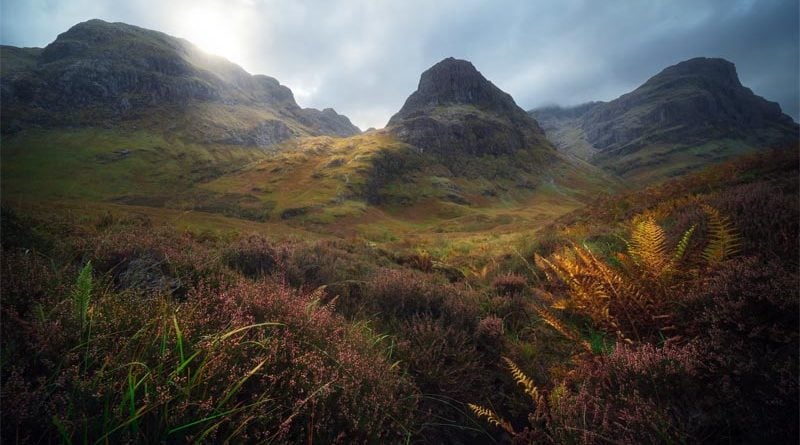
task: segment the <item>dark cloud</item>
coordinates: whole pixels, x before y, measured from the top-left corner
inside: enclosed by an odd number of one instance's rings
[[[362,0],[349,1],[237,0],[174,0],[166,3],[153,0],[5,0],[0,3],[0,40],[5,44],[42,47],[72,25],[93,17],[139,25],[198,41],[203,46],[215,49],[252,72],[272,75],[293,89],[301,106],[332,107],[349,116],[359,127],[382,126],[416,87],[420,72],[447,55],[471,60],[485,76],[512,95],[523,109],[552,103],[575,104],[591,100],[608,100],[632,89],[668,65],[696,56],[724,57],[737,65],[742,82],[757,93],[777,102],[797,120],[800,113],[798,4],[797,0],[670,0],[641,2],[572,0],[544,1],[407,0],[401,2]]]

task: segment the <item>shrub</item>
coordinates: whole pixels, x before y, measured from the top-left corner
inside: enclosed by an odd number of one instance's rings
[[[387,263],[388,261],[377,256],[366,244],[355,241],[335,240],[324,240],[311,243],[293,243],[281,249],[281,271],[290,284],[297,287],[303,286],[309,288],[332,285],[352,280],[364,280],[375,272],[376,267]]]
[[[256,235],[251,235],[240,239],[224,250],[222,256],[223,262],[229,267],[250,278],[261,278],[276,272],[280,258],[277,250],[272,243],[260,236]]]
[[[699,406],[688,404],[696,394],[693,378],[698,370],[698,351],[693,345],[659,348],[647,344],[635,347],[620,344],[610,356],[583,361],[567,380],[549,392],[542,389],[513,361],[504,358],[510,373],[528,400],[530,408],[526,426],[515,426],[493,410],[479,405],[469,405],[473,413],[511,435],[514,443],[622,443],[626,444],[683,442],[688,438],[695,418],[702,412]]]
[[[798,356],[800,349],[800,303],[797,296],[800,280],[796,270],[785,270],[780,264],[753,257],[746,257],[725,263],[693,286],[685,308],[678,318],[686,324],[682,328],[687,334],[702,339],[705,372],[704,377],[708,393],[714,396],[714,410],[709,410],[707,425],[708,433],[732,442],[747,443],[762,441],[773,443],[790,443],[798,437],[798,398]]]
[[[509,332],[517,334],[530,325],[531,317],[534,313],[531,309],[531,302],[529,296],[521,294],[513,294],[510,296],[494,296],[489,298],[485,304],[487,312],[500,318]]]
[[[491,315],[480,320],[478,323],[475,334],[475,338],[478,344],[484,352],[499,354],[504,335],[503,320],[497,316]]]
[[[106,274],[111,278],[117,290],[128,290],[142,294],[165,294],[183,297],[191,287],[202,281],[208,283],[212,281],[220,285],[231,282],[233,278],[229,271],[221,266],[217,256],[214,241],[199,239],[190,233],[178,234],[167,228],[135,227],[117,227],[98,234],[77,239],[75,243],[77,251],[85,258],[92,261],[95,269],[101,275]]]
[[[2,306],[6,308],[12,308],[22,314],[27,314],[33,307],[46,304],[49,295],[65,291],[58,272],[53,265],[42,253],[32,250],[13,248],[9,249],[3,248],[0,252],[0,263],[2,267],[0,271],[0,294],[2,294]]]
[[[18,215],[16,211],[9,207],[4,206],[0,208],[0,241],[4,249],[16,248],[29,249],[34,249],[40,252],[50,250],[53,246],[54,242],[48,236],[37,229],[33,220],[24,216]]]
[[[783,192],[778,186],[764,182],[738,186],[723,193],[713,201],[723,214],[736,215],[736,226],[742,238],[742,246],[744,254],[761,256],[795,264],[798,262],[797,249],[800,242],[798,238],[800,231],[800,204],[797,199],[796,189],[789,193]]]
[[[295,442],[313,439],[325,443],[396,441],[408,434],[416,399],[411,385],[390,366],[371,332],[350,325],[329,307],[320,304],[321,293],[300,293],[280,284],[240,281],[219,291],[216,285],[200,285],[191,290],[183,303],[160,300],[145,304],[141,300],[120,298],[101,287],[92,292],[88,312],[91,316],[91,339],[83,341],[78,317],[65,292],[62,297],[48,296],[53,307],[40,315],[19,312],[12,307],[3,307],[4,357],[14,360],[3,364],[3,402],[14,402],[19,409],[3,411],[3,440],[38,441],[59,436],[65,441],[108,439],[113,442],[208,441],[262,441]]]
[[[475,294],[460,286],[444,282],[440,277],[409,270],[399,270],[385,269],[373,276],[366,285],[361,310],[366,313],[373,313],[386,322],[391,322],[408,320],[417,316],[426,316],[436,319],[443,319],[449,324],[460,327],[469,333],[473,332],[478,319],[479,308]]]
[[[403,322],[398,331],[397,358],[420,391],[419,409],[420,419],[419,429],[415,435],[415,439],[424,443],[441,443],[449,441],[471,442],[476,440],[474,431],[463,427],[470,422],[462,401],[488,397],[492,390],[492,370],[482,363],[474,339],[462,329],[422,314]]]
[[[509,273],[507,274],[503,274],[498,276],[493,280],[492,285],[499,296],[500,295],[511,296],[521,294],[527,284],[527,280],[522,276],[517,274]]]
[[[667,345],[661,349],[649,344],[634,346],[618,344],[613,353],[608,356],[583,361],[574,374],[563,385],[551,393],[549,399],[549,432],[556,443],[570,442],[587,443],[609,442],[630,444],[649,443],[682,443],[692,437],[698,417],[702,415],[702,405],[697,401],[703,396],[698,387],[698,375],[701,355],[694,345]]]
[[[401,325],[398,336],[401,340],[398,344],[398,356],[402,359],[404,364],[423,394],[440,394],[456,400],[464,400],[463,396],[478,388],[483,378],[478,360],[475,342],[468,334],[459,329],[426,316],[416,316]]]
[[[426,251],[422,251],[415,254],[410,255],[402,261],[412,268],[428,273],[432,272],[434,267],[434,263],[432,258],[430,254]]]

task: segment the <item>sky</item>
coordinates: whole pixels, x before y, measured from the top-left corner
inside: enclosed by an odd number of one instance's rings
[[[363,129],[383,126],[416,88],[421,72],[447,56],[470,60],[483,75],[509,94],[524,109],[553,104],[573,105],[595,100],[610,100],[630,91],[667,66],[696,56],[723,57],[735,63],[742,83],[758,94],[777,103],[797,121],[800,114],[800,7],[797,0],[544,0],[395,0],[310,1],[294,0],[0,0],[0,44],[43,47],[76,23],[95,18],[116,22],[120,21],[186,38],[207,51],[226,57],[252,73],[270,75],[292,89],[301,107],[335,108]]]

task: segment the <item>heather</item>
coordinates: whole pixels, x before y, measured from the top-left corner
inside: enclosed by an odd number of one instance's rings
[[[557,221],[500,257],[473,257],[474,263],[458,268],[423,250],[391,250],[355,237],[312,240],[251,233],[182,230],[141,217],[110,213],[98,216],[26,214],[5,206],[2,213],[2,438],[9,443],[599,443],[793,443],[798,435],[798,222],[796,154],[777,152],[770,160],[748,157],[657,186],[604,198]]]
[[[547,375],[535,374],[536,369],[516,362],[522,357],[508,359],[507,372],[518,384],[519,398],[528,400],[528,414],[521,416],[510,409],[472,402],[471,411],[517,443],[794,443],[798,436],[798,329],[800,325],[798,258],[797,153],[775,152],[770,160],[755,155],[652,188],[615,197],[566,218],[550,228],[543,242],[532,246],[535,266],[510,258],[508,267],[528,272],[527,301],[544,323],[574,346],[568,373],[554,366]]]
[[[324,298],[322,290],[296,290],[280,278],[254,281],[238,278],[193,281],[193,275],[206,266],[204,256],[175,258],[168,267],[157,270],[158,262],[153,262],[150,282],[122,280],[112,272],[101,273],[88,262],[79,276],[71,266],[58,271],[35,253],[15,250],[3,252],[3,275],[20,279],[3,281],[3,398],[14,410],[4,410],[3,433],[8,440],[27,442],[84,440],[149,442],[162,441],[254,441],[295,442],[310,436],[329,443],[396,441],[408,434],[415,402],[413,385],[394,368],[380,338],[366,325],[348,323]],[[87,309],[77,315],[71,295],[85,292]],[[118,258],[116,249],[109,249],[96,262],[107,266],[103,259]],[[161,284],[179,282],[184,291]],[[148,250],[148,262],[159,256]],[[128,254],[139,259],[135,249]],[[28,286],[36,281],[47,285]]]

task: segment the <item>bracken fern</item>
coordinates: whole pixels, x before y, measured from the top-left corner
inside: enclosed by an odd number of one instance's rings
[[[88,321],[89,306],[93,284],[92,279],[92,267],[91,262],[87,262],[80,272],[76,282],[76,284],[71,296],[76,312],[76,316],[80,321],[82,332],[86,329]]]
[[[692,225],[683,235],[681,239],[677,245],[671,261],[673,269],[677,267],[683,259],[685,255],[692,237],[696,228],[696,225]]]
[[[718,210],[708,205],[704,205],[703,209],[708,217],[708,243],[703,252],[703,257],[709,265],[715,265],[732,256],[737,253],[740,245],[740,241],[738,235],[729,218],[722,216]]]
[[[491,424],[501,428],[513,436],[515,432],[512,426],[509,422],[498,415],[493,411],[484,407],[470,403],[467,406],[477,417],[486,419]]]
[[[541,398],[541,396],[537,387],[531,378],[526,375],[513,361],[506,357],[503,357],[503,361],[506,363],[513,377],[518,384],[522,385],[526,394],[531,397],[534,402],[538,403]]]
[[[567,285],[567,299],[557,299],[551,296],[548,300],[554,301],[553,308],[573,311],[589,317],[597,328],[616,335],[620,340],[630,343],[634,340],[641,341],[652,336],[661,336],[666,329],[670,329],[671,317],[668,313],[669,300],[668,296],[675,284],[695,230],[695,225],[685,231],[671,255],[667,247],[667,236],[652,214],[643,214],[633,218],[630,239],[627,243],[627,253],[617,253],[616,258],[622,267],[616,268],[597,258],[588,247],[575,245],[560,252],[553,253],[549,258],[535,256],[536,263],[545,273],[549,281]],[[709,207],[713,219],[711,241],[707,249],[709,261],[728,256],[734,252],[738,241],[728,221]],[[589,350],[588,343],[572,330],[568,329],[546,308],[535,307],[541,318],[556,330]]]
[[[537,265],[545,271],[551,281],[557,279],[565,283],[569,288],[569,297],[561,307],[577,311],[590,317],[595,324],[607,331],[614,333],[625,341],[628,335],[625,331],[631,331],[635,338],[640,338],[634,319],[634,312],[639,312],[652,301],[637,284],[595,257],[588,248],[574,245],[564,254],[554,253],[549,260],[538,256],[536,258]]]
[[[666,241],[666,236],[663,230],[651,215],[641,215],[633,219],[633,228],[628,246],[628,252],[635,264],[641,268],[644,272],[653,276],[657,277],[664,273],[670,266],[670,260],[667,254]]]

